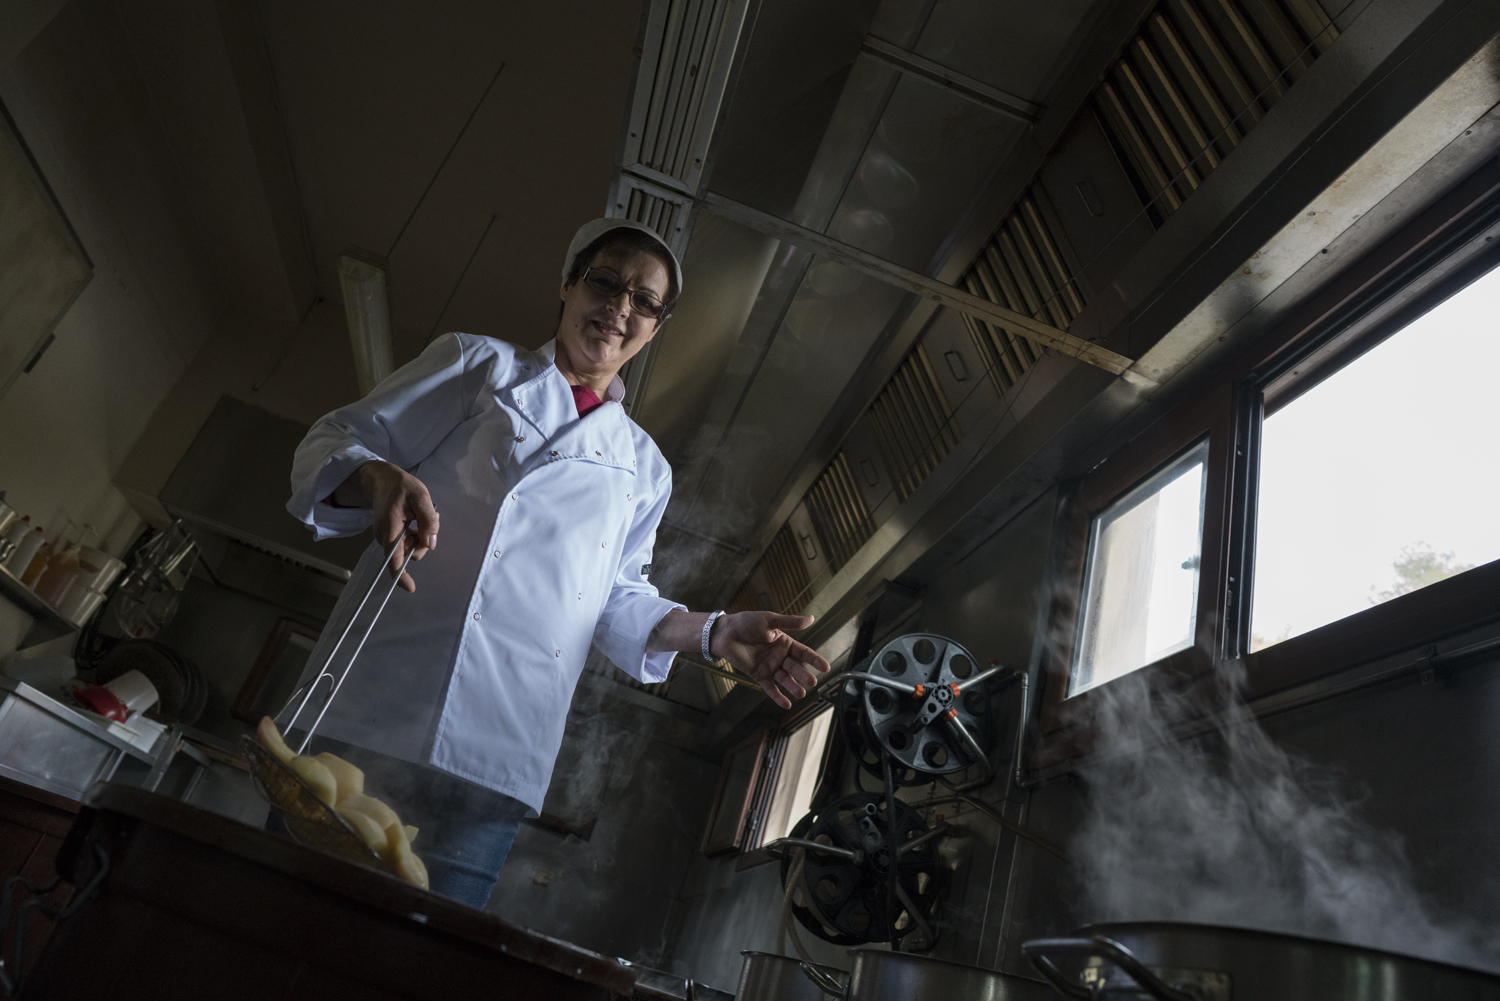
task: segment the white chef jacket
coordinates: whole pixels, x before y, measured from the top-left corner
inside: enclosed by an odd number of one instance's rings
[[[319,419],[295,453],[288,510],[322,538],[356,534],[372,524],[370,509],[338,508],[323,502],[360,464],[378,457],[409,470],[427,486],[441,518],[438,546],[410,568],[417,592],[395,592],[317,733],[447,772],[521,801],[539,812],[562,739],[566,714],[591,643],[620,668],[645,682],[664,681],[674,654],[646,652],[646,639],[667,611],[684,606],[660,597],[648,580],[655,534],[671,492],[671,469],[650,437],[624,414],[620,380],[613,381],[601,406],[579,419],[569,384],[553,363],[555,342],[533,353],[490,337],[456,333],[441,337],[362,400]],[[385,557],[374,542],[357,565],[308,663],[321,664]],[[361,624],[378,602],[379,590],[360,620]]]

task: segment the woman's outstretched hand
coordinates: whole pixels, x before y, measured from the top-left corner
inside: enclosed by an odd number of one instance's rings
[[[415,546],[412,558],[419,561],[436,545],[439,517],[426,486],[417,478],[399,467],[385,461],[371,461],[364,464],[335,490],[333,500],[343,507],[371,507],[374,516],[373,529],[376,539],[387,549],[395,543],[388,570],[394,575],[403,567],[408,550]],[[398,584],[406,591],[414,592],[415,584],[409,573],[402,573]],[[404,529],[414,521],[416,525],[415,534]]]
[[[710,651],[753,679],[777,705],[785,709],[791,707],[791,697],[800,699],[818,684],[814,672],[827,673],[830,665],[809,647],[791,638],[787,632],[808,628],[814,621],[812,616],[787,615],[764,611],[748,611],[723,615],[713,626],[710,641]]]

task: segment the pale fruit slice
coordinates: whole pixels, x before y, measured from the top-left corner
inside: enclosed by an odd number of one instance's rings
[[[337,786],[333,775],[326,765],[316,759],[303,756],[295,756],[287,765],[309,786],[320,799],[330,806],[336,803]]]
[[[361,794],[355,794],[343,798],[338,804],[340,809],[352,809],[364,813],[376,822],[384,831],[394,824],[400,826],[400,820],[396,812],[379,799]]]
[[[411,850],[405,829],[397,822],[386,829],[387,849],[384,857],[391,870],[403,880],[424,890],[429,889],[429,877],[424,863]]]
[[[282,762],[288,764],[297,756],[285,742],[270,717],[263,717],[257,728],[257,734],[259,742]]]
[[[364,772],[356,766],[329,752],[323,752],[316,755],[316,759],[324,764],[333,775],[337,787],[336,802],[342,801],[346,796],[364,794]]]
[[[337,811],[344,818],[373,852],[384,857],[388,849],[388,839],[385,831],[372,819],[361,811],[344,808]]]

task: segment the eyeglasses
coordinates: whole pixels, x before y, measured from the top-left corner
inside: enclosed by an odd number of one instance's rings
[[[587,286],[596,293],[607,300],[613,300],[623,292],[629,292],[629,302],[632,310],[650,318],[662,318],[665,312],[666,306],[647,291],[627,287],[619,278],[609,273],[586,266],[582,279]]]

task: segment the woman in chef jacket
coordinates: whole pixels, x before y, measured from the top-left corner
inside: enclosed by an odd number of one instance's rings
[[[322,538],[351,535],[373,525],[374,535],[309,662],[318,665],[350,617],[356,599],[387,564],[398,568],[411,544],[421,569],[399,581],[408,594],[391,600],[309,748],[342,754],[371,771],[369,782],[423,830],[417,847],[428,867],[434,892],[483,908],[523,817],[537,815],[548,787],[571,699],[591,644],[629,674],[647,683],[664,681],[676,650],[727,658],[784,707],[805,693],[828,663],[785,633],[808,626],[812,618],[763,612],[695,613],[659,595],[648,579],[656,530],[671,493],[671,469],[650,437],[623,412],[620,370],[659,330],[682,286],[676,257],[649,229],[625,220],[600,219],[579,229],[564,261],[561,317],[555,339],[533,352],[487,336],[444,334],[365,398],[317,421],[295,454],[289,510]]]

